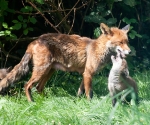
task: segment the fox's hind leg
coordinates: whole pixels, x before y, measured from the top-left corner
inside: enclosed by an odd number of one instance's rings
[[[55,71],[55,69],[50,69],[49,73],[45,76],[44,75],[42,80],[41,78],[41,80],[36,87],[37,90],[40,94],[44,89],[44,87],[48,79],[52,76]]]
[[[44,76],[48,75],[49,72],[51,68],[51,66],[43,67],[44,66],[38,67],[35,66],[33,70],[32,75],[30,79],[25,85],[25,91],[28,101],[33,101],[33,99],[31,93],[32,86],[36,83],[39,83],[37,82],[42,81]]]

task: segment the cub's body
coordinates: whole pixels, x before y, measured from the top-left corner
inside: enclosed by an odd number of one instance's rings
[[[129,76],[128,66],[126,60],[121,58],[119,53],[116,58],[113,55],[111,58],[113,65],[110,71],[108,81],[108,87],[110,94],[110,95],[112,98],[112,105],[115,106],[117,99],[117,97],[115,97],[117,94],[127,89],[130,89],[128,94],[126,93],[123,94],[122,97],[124,96],[124,99],[122,100],[129,101],[130,101],[132,97],[132,95],[135,97],[133,97],[137,102],[138,96],[138,89],[137,84],[133,78]]]

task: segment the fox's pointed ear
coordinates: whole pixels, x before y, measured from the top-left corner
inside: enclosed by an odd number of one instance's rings
[[[8,69],[7,67],[7,72],[10,72],[12,70],[12,66],[11,65]]]
[[[100,28],[102,32],[102,33],[107,35],[109,35],[107,34],[112,35],[112,33],[109,27],[103,23],[100,24]]]
[[[123,28],[121,29],[123,30],[127,33],[130,29],[130,25],[129,24],[127,25]]]

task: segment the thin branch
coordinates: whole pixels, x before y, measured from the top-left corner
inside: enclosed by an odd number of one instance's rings
[[[6,56],[6,60],[5,61],[4,66],[5,68],[8,58],[9,56],[10,58],[10,52],[15,48],[19,41],[19,39],[24,35],[22,34],[19,38],[18,40],[15,44],[8,52]],[[13,57],[12,55],[11,57]],[[6,54],[6,53],[5,52],[5,54]]]
[[[51,23],[49,21],[44,15],[32,2],[27,2],[35,9],[36,9],[45,20],[47,23],[59,33],[61,32],[57,30],[55,26]]]
[[[69,35],[73,27],[75,19],[75,16],[76,8],[74,8],[74,16],[72,24],[70,29],[68,33]]]
[[[92,0],[89,1],[88,3],[87,1],[88,5],[85,11],[84,16],[85,17],[86,14],[89,8],[90,4]],[[81,21],[80,32],[82,28],[84,23],[84,19],[83,17],[82,23]]]
[[[59,10],[57,8],[57,10],[43,11],[41,12],[46,13],[60,12],[70,11],[72,9],[67,9],[61,10],[63,9]],[[40,12],[32,13],[24,13],[19,11],[15,11],[15,13],[26,15],[35,15],[42,14]],[[86,3],[81,6],[75,9],[77,10],[81,9],[81,8],[86,6],[89,2]]]
[[[0,46],[0,51],[1,59],[3,59],[2,56],[2,50]],[[3,64],[3,61],[1,61],[1,68]]]
[[[13,42],[15,42],[19,40],[19,42],[30,41],[32,41],[38,38],[39,37],[24,37],[26,38],[21,38],[14,40],[10,40]]]
[[[75,7],[78,3],[80,0],[78,0],[73,7],[68,13],[68,14],[59,22],[60,23],[55,26],[57,27],[65,20]]]
[[[3,45],[2,47],[0,43],[1,53],[2,51],[4,55],[8,58],[9,57],[15,59],[20,60],[20,58],[12,55],[5,51],[5,48],[4,50]],[[6,63],[4,66],[5,68]],[[6,61],[5,60],[5,62],[6,62]]]
[[[8,53],[0,43],[0,47],[1,59],[2,57],[2,53],[6,56],[5,63],[4,62],[4,67],[5,67],[9,56],[9,58],[12,58],[18,60],[20,60],[20,58],[12,55],[10,53],[16,46],[19,42],[30,41],[32,41],[38,38],[38,37],[22,38],[21,37],[23,36],[21,35],[19,39],[13,40],[10,41],[15,42],[16,42],[14,46],[13,46],[9,51]],[[1,66],[2,68],[2,64],[1,62]]]
[[[87,5],[88,5],[91,0],[90,1],[86,2],[88,3],[82,4],[83,5],[77,8],[76,9],[76,10],[81,9],[81,8],[86,6]]]
[[[121,24],[122,20],[120,20],[118,26],[117,27],[119,28]]]

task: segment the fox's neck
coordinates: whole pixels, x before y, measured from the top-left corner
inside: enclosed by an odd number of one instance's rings
[[[96,46],[95,44],[96,47],[94,51],[98,54],[96,55],[99,55],[100,64],[101,66],[106,64],[110,62],[111,59],[111,55],[115,55],[115,53],[109,45],[108,47],[108,43],[111,41],[105,36],[103,35],[101,36],[97,39],[95,41]]]
[[[109,58],[109,54],[113,54],[114,52],[113,53],[113,48],[111,44],[111,41],[106,35],[102,34],[97,40],[96,38],[97,49],[99,50],[103,50],[99,52],[104,52],[102,54],[104,58],[107,58],[107,55]]]

